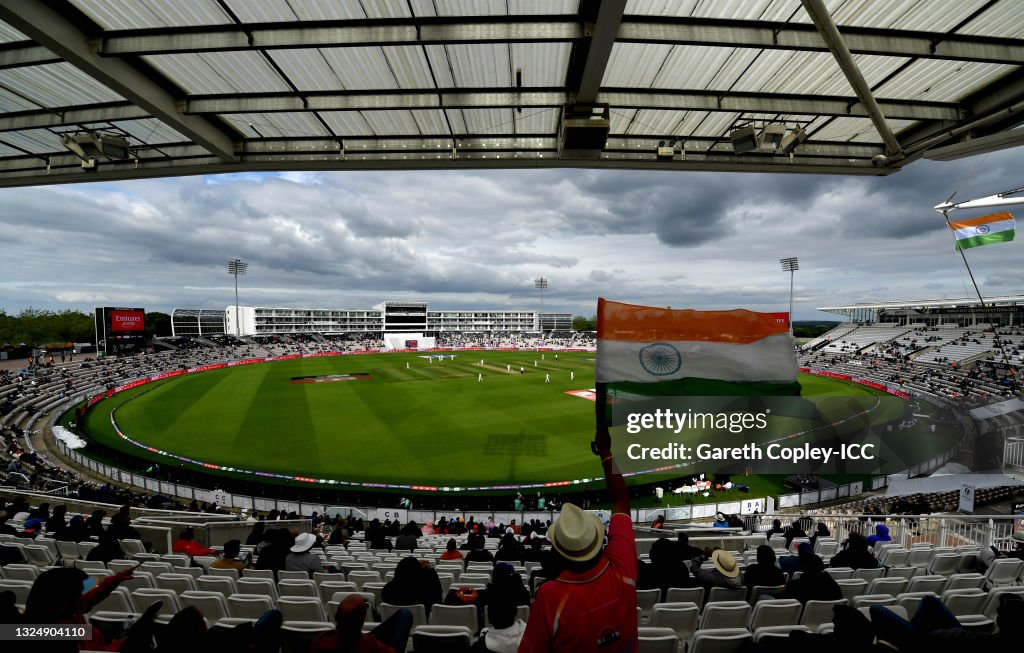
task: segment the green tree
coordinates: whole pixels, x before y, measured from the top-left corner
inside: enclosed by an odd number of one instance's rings
[[[172,335],[171,322],[171,315],[161,312],[149,312],[145,314],[146,334],[147,340],[152,340],[153,337],[168,337]]]
[[[594,331],[597,327],[597,317],[595,314],[593,317],[587,318],[583,316],[576,316],[573,318],[572,325],[573,329],[577,331]]]

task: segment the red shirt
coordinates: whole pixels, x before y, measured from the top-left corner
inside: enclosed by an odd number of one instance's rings
[[[638,643],[637,602],[636,589],[637,567],[636,547],[630,517],[625,514],[614,514],[608,527],[608,544],[596,566],[582,574],[565,571],[554,581],[544,583],[538,591],[523,638],[518,649],[520,653],[538,653],[556,651],[572,651],[576,653],[619,653],[636,651]]]
[[[216,552],[213,549],[204,547],[193,540],[176,539],[172,545],[172,553],[183,553],[192,556],[196,556],[209,555]]]

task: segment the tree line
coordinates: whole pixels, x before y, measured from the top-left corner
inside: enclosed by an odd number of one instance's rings
[[[21,346],[36,347],[55,342],[90,343],[95,345],[94,314],[71,309],[55,311],[38,309],[29,307],[16,314],[8,314],[4,309],[0,309],[0,345],[7,349],[16,348]],[[171,335],[170,318],[169,314],[158,312],[147,312],[145,316],[146,338]]]

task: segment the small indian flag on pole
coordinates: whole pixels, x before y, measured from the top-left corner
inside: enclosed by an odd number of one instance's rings
[[[598,303],[598,328],[596,381],[610,390],[645,396],[702,396],[799,395],[800,387],[797,381],[798,369],[787,313],[761,313],[741,309],[726,311],[673,310],[607,301],[602,298]]]
[[[949,221],[949,227],[953,230],[956,241],[956,249],[961,250],[995,243],[1013,241],[1015,232],[1015,220],[1010,212],[1000,212],[981,217],[957,221]]]

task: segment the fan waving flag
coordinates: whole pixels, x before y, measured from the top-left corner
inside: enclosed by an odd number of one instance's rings
[[[953,230],[956,241],[956,249],[961,250],[995,243],[1013,241],[1015,233],[1015,220],[1010,212],[1000,212],[981,217],[958,221],[949,221],[949,227]]]
[[[608,385],[609,389],[647,396],[761,396],[799,395],[798,366],[786,315],[743,310],[721,311],[676,310],[626,304],[599,299],[596,381]]]

